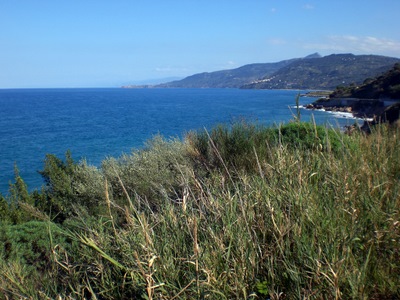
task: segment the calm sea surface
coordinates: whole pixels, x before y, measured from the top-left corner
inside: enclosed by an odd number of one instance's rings
[[[45,155],[51,153],[63,158],[67,149],[71,150],[73,158],[77,160],[85,158],[90,164],[97,165],[108,156],[117,157],[136,148],[142,147],[144,142],[156,134],[160,134],[166,137],[182,137],[188,130],[210,128],[217,123],[230,123],[239,119],[243,119],[271,125],[289,121],[293,116],[288,106],[294,106],[298,91],[265,90],[213,89],[116,89],[10,89],[0,90],[0,193],[7,194],[9,182],[14,178],[14,163],[18,166],[21,175],[31,190],[41,187],[42,181],[37,171],[42,169]],[[317,123],[322,124],[328,122],[336,127],[355,122],[350,119],[336,119],[334,115],[322,112],[313,112]],[[308,121],[311,117],[311,111],[302,110],[302,119]],[[301,105],[314,100],[309,98],[301,98]]]

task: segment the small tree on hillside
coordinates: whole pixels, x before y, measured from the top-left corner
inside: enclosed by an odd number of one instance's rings
[[[18,223],[29,221],[31,218],[30,214],[25,211],[21,209],[21,204],[27,204],[32,206],[34,205],[33,200],[28,192],[28,188],[26,184],[20,175],[18,167],[15,164],[14,169],[14,176],[15,178],[14,183],[10,183],[9,188],[9,193],[10,195],[8,200],[10,204],[9,208],[10,212],[10,217],[13,223],[17,224]]]

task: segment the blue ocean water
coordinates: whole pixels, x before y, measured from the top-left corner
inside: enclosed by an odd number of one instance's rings
[[[9,182],[14,180],[14,164],[18,166],[21,175],[31,190],[38,188],[44,183],[37,171],[42,169],[45,155],[51,153],[63,159],[65,152],[70,149],[75,160],[86,159],[90,164],[99,165],[103,159],[109,156],[117,157],[132,150],[143,146],[145,141],[157,134],[167,137],[182,137],[188,130],[200,130],[211,127],[219,123],[229,123],[239,119],[244,119],[271,125],[290,121],[296,109],[289,110],[289,106],[294,106],[296,96],[299,91],[275,90],[204,89],[203,89],[113,89],[8,89],[0,90],[0,193],[7,195]],[[322,112],[313,112],[316,122],[320,124],[328,122],[336,127],[354,123],[352,119],[336,119],[334,115]],[[311,111],[302,110],[302,119],[308,121],[311,117]],[[306,104],[314,100],[309,98],[301,98],[301,104]]]

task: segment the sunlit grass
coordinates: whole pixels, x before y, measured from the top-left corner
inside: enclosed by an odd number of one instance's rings
[[[182,141],[166,141],[159,137],[150,142],[148,148],[117,159],[107,159],[99,171],[80,166],[79,177],[87,186],[77,184],[80,194],[91,196],[89,191],[96,187],[96,199],[90,199],[90,206],[85,207],[82,196],[71,217],[58,226],[64,233],[64,238],[54,238],[48,246],[47,268],[29,269],[19,260],[27,255],[22,252],[11,260],[5,251],[1,252],[0,290],[8,297],[58,298],[127,299],[133,298],[154,299],[375,299],[400,297],[400,272],[399,259],[400,225],[399,221],[400,177],[399,131],[385,126],[375,127],[371,135],[355,134],[350,137],[307,123],[295,123],[274,128],[265,128],[250,124],[240,123],[231,128],[220,126],[209,132],[192,132]],[[13,239],[7,233],[13,225],[3,225],[1,238],[6,242]],[[96,209],[97,215],[90,212],[95,200],[102,209]],[[48,236],[54,235],[52,227],[48,227]]]

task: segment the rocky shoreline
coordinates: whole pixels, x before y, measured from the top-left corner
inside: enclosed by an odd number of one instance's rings
[[[381,123],[386,122],[390,124],[399,123],[400,115],[400,102],[396,102],[396,101],[389,105],[385,105],[384,100],[372,99],[371,100],[347,98],[341,99],[327,99],[322,98],[312,103],[305,105],[304,108],[310,110],[320,110],[337,113],[351,113],[354,118],[364,119],[364,124],[358,128],[369,133],[371,126]],[[352,132],[359,126],[353,125],[346,128],[346,132],[350,134]],[[341,103],[337,102],[341,100]]]
[[[344,113],[351,113],[355,118],[368,119],[374,119],[380,116],[390,106],[397,102],[387,102],[383,100],[379,99],[368,99],[346,98],[321,98],[314,102],[303,106],[307,109],[314,110],[321,110],[333,112]]]
[[[336,112],[349,113],[354,113],[352,107],[350,106],[341,106],[343,107],[331,106],[315,105],[312,103],[304,106],[305,109],[314,110],[320,110]]]
[[[342,113],[350,113],[355,117],[370,121],[367,125],[371,125],[384,122],[391,123],[399,123],[400,113],[400,64],[395,64],[393,68],[373,79],[366,79],[362,85],[358,86],[354,84],[347,86],[339,86],[330,94],[326,93],[316,101],[305,106],[306,109],[324,109],[322,110]],[[317,95],[325,92],[312,91],[311,95]]]

